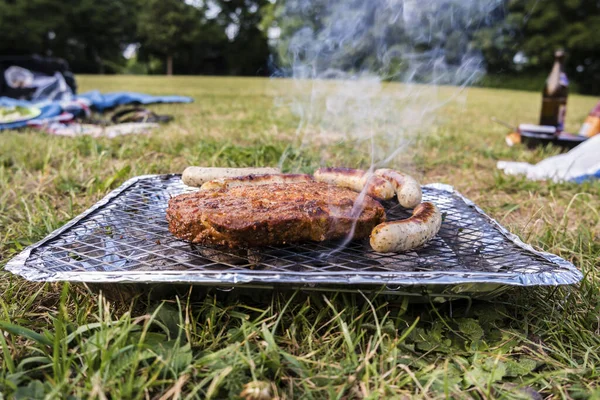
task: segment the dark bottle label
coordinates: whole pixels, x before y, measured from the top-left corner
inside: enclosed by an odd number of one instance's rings
[[[565,98],[565,102],[559,106],[559,115],[557,127],[559,131],[564,131],[566,115],[566,100]]]

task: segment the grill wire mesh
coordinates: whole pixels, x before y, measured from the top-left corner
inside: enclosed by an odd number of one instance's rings
[[[340,247],[341,242],[305,243],[255,249],[217,250],[187,243],[177,239],[169,233],[165,213],[169,197],[194,190],[182,184],[179,175],[155,175],[132,179],[79,217],[9,262],[7,269],[33,280],[71,280],[93,282],[172,282],[218,284],[256,283],[318,285],[322,284],[345,285],[351,284],[408,285],[490,283],[513,285],[550,285],[576,283],[582,276],[573,265],[555,256],[535,251],[510,234],[466,199],[447,186],[434,184],[423,188],[424,201],[434,202],[444,214],[440,233],[426,246],[406,254],[383,254],[374,252],[369,246],[368,239],[350,242],[346,247]],[[411,214],[391,201],[384,203],[388,221],[407,218]]]

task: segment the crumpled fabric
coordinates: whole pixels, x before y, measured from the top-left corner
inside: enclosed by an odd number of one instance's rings
[[[88,101],[92,109],[101,112],[108,109],[123,105],[136,104],[141,104],[143,105],[161,103],[190,103],[194,100],[190,97],[180,96],[155,96],[141,93],[127,92],[116,92],[103,94],[96,90],[84,93],[75,97],[78,99],[84,99]]]
[[[40,121],[59,116],[64,112],[70,113],[74,116],[89,115],[90,110],[102,112],[108,109],[123,105],[136,104],[177,103],[189,103],[193,102],[193,98],[182,96],[155,96],[141,93],[127,92],[115,92],[102,94],[98,91],[90,91],[66,100],[48,100],[32,102],[23,100],[19,100],[7,97],[0,97],[0,107],[10,107],[14,106],[33,107],[38,107],[42,112],[40,115],[32,119],[9,123],[0,123],[0,131],[6,129],[17,129],[31,124],[35,124],[39,125]]]
[[[89,136],[97,138],[101,137],[110,138],[114,138],[120,136],[134,134],[147,134],[161,126],[157,123],[123,123],[114,125],[104,126],[89,124],[85,124],[73,122],[61,122],[58,118],[39,125],[31,124],[32,127],[38,128],[51,135],[70,137]]]
[[[538,181],[543,180],[551,180],[555,182],[565,182],[570,181],[580,183],[588,180],[600,178],[600,135],[596,135],[585,141],[566,153],[555,156],[549,157],[534,165],[522,162],[499,161],[496,167],[502,170],[508,175],[521,175],[530,180]]]
[[[68,86],[62,73],[56,72],[50,76],[34,72],[18,66],[11,66],[4,72],[6,84],[13,88],[23,88],[32,89],[33,93],[27,99],[33,102],[48,100],[54,101],[69,100],[73,98],[74,94],[70,87]]]

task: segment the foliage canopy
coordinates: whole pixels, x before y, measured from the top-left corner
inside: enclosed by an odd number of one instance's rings
[[[435,62],[442,60],[444,65],[459,68],[468,59],[479,60],[488,75],[507,77],[537,77],[541,80],[550,71],[554,49],[561,47],[567,50],[567,74],[583,93],[600,93],[600,60],[596,55],[600,46],[600,3],[595,0],[489,0],[445,0],[416,2],[412,0],[393,2],[377,0],[332,2],[324,0],[148,0],[81,0],[0,0],[0,55],[31,54],[49,54],[65,58],[76,72],[91,73],[139,72],[164,73],[166,60],[172,56],[175,74],[248,75],[266,75],[287,74],[298,62],[319,54],[317,69],[324,66],[346,72],[374,72],[389,80],[413,80],[430,81]],[[123,54],[127,46],[137,46],[137,58],[128,63]],[[132,62],[145,65],[142,69],[127,69]],[[270,31],[280,33],[269,38]]]

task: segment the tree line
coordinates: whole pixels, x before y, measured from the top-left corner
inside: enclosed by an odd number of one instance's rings
[[[58,56],[67,60],[76,73],[157,73],[265,76],[288,75],[306,47],[297,47],[303,37],[313,40],[337,40],[337,36],[323,37],[322,31],[334,36],[336,27],[344,26],[338,15],[360,16],[349,22],[359,25],[352,28],[353,40],[340,36],[348,51],[336,53],[326,61],[343,71],[376,71],[391,80],[404,80],[408,76],[409,66],[421,54],[438,54],[448,66],[460,65],[466,54],[479,54],[489,76],[514,77],[544,77],[551,68],[554,49],[563,48],[567,51],[567,74],[581,92],[600,94],[600,3],[596,0],[446,0],[416,2],[422,12],[414,15],[407,11],[412,0],[394,2],[347,0],[336,2],[323,0],[0,0],[0,55],[37,54]],[[343,14],[331,14],[333,3],[347,8]],[[405,19],[388,17],[403,8]],[[136,49],[134,58],[126,59],[126,49]],[[302,36],[308,28],[312,36]],[[411,79],[421,79],[411,73]]]
[[[120,73],[132,68],[133,72],[156,73],[235,75],[268,75],[267,64],[269,56],[269,49],[265,32],[261,29],[262,9],[270,2],[266,0],[213,0],[209,1],[154,0],[0,0],[0,55],[42,54],[64,58],[76,73]],[[137,49],[134,65],[124,57],[127,48],[133,46]]]

